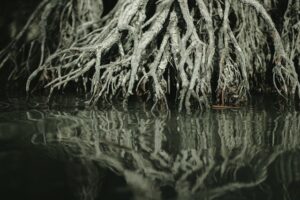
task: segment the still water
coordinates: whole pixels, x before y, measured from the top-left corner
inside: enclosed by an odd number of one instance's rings
[[[188,115],[169,112],[152,113],[140,102],[133,103],[126,111],[122,107],[86,108],[80,99],[64,97],[48,106],[39,98],[33,98],[29,103],[20,98],[11,98],[0,101],[0,200],[18,199],[27,200],[62,200],[135,199],[139,200],[156,199],[210,199],[246,200],[255,199],[274,199],[283,200],[300,199],[300,113],[291,108],[283,108],[260,98],[249,106],[227,109],[212,109]]]

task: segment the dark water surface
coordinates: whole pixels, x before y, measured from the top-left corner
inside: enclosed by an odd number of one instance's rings
[[[19,98],[13,98],[0,101],[0,200],[18,199],[27,200],[49,200],[136,199],[226,199],[230,200],[263,199],[274,199],[283,200],[300,199],[300,112],[271,104],[267,101],[258,100],[251,106],[233,109],[212,109],[190,115],[164,112],[155,115],[138,102],[130,105],[127,111],[118,107],[110,107],[103,109],[85,108],[84,102],[79,99],[63,97],[49,107],[40,98],[32,99],[29,103]]]

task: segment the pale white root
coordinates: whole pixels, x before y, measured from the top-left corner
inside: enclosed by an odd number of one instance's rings
[[[238,104],[247,100],[251,90],[259,90],[265,87],[266,73],[273,63],[273,81],[275,88],[282,96],[287,97],[296,93],[300,96],[300,90],[298,76],[296,69],[300,61],[299,7],[299,0],[289,0],[283,23],[283,31],[278,31],[268,10],[276,5],[277,0],[196,0],[189,2],[185,0],[126,0],[118,1],[114,8],[107,14],[103,15],[103,0],[72,0],[56,1],[44,0],[29,19],[24,28],[12,43],[0,53],[1,64],[0,68],[10,61],[17,64],[20,59],[16,57],[16,48],[25,40],[30,29],[37,24],[41,28],[35,39],[30,40],[27,60],[16,65],[9,77],[13,79],[29,74],[26,86],[27,93],[33,90],[32,83],[38,81],[37,84],[50,89],[50,95],[56,90],[65,88],[69,83],[75,82],[79,87],[83,87],[86,93],[90,95],[90,103],[94,104],[102,100],[110,101],[116,97],[121,97],[126,100],[133,95],[147,96],[153,100],[153,110],[158,103],[168,106],[168,100],[171,90],[176,90],[179,110],[185,109],[189,112],[193,106],[206,107],[211,103],[213,94],[219,104]],[[34,51],[39,51],[37,67],[33,66]],[[54,40],[48,31],[56,29],[59,34]],[[214,87],[210,84],[214,81],[218,84]],[[217,74],[217,78],[213,78],[213,74]],[[269,37],[273,40],[270,45]],[[150,8],[153,12],[150,17]],[[23,49],[27,45],[21,45]]]

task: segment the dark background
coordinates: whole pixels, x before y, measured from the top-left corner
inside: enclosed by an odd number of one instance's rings
[[[7,46],[12,39],[25,24],[30,15],[42,0],[2,0],[0,8],[0,51]],[[11,85],[8,85],[7,78],[9,73],[9,69],[5,66],[4,69],[0,69],[0,98],[5,96],[8,91],[10,87],[13,83],[8,83]],[[117,1],[118,0],[104,0],[104,13],[109,12],[113,8]],[[21,95],[25,95],[24,87],[18,91],[13,91]]]
[[[30,15],[37,6],[41,1],[42,0],[3,0],[5,1],[1,1],[0,12],[0,47],[1,49],[6,45],[8,44],[11,38],[10,36],[11,28],[10,28],[12,25],[19,29],[26,23],[26,21]],[[107,12],[112,9],[115,4],[116,4],[117,0],[105,0],[104,2],[105,12]]]

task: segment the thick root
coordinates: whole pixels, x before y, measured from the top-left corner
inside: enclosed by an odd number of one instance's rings
[[[191,1],[183,0],[167,0],[163,1],[147,0],[129,0],[119,1],[108,14],[103,15],[103,4],[102,0],[77,1],[73,0],[55,1],[45,0],[38,7],[28,21],[24,28],[12,43],[0,53],[1,67],[11,60],[15,65],[10,76],[13,79],[29,74],[26,86],[27,92],[31,91],[33,80],[39,79],[38,84],[50,89],[50,94],[56,90],[65,88],[71,82],[78,82],[78,87],[83,87],[86,93],[90,94],[90,103],[93,104],[104,98],[109,101],[119,96],[125,99],[132,95],[146,95],[152,99],[155,105],[162,103],[168,106],[168,95],[174,90],[179,93],[178,97],[179,111],[185,108],[188,112],[194,104],[200,107],[208,107],[215,92],[219,104],[238,104],[246,100],[250,91],[255,90],[258,85],[263,88],[270,62],[273,58],[273,73],[275,89],[285,97],[298,91],[300,96],[299,81],[295,66],[300,62],[299,35],[299,2],[295,0],[289,0],[285,14],[282,32],[278,31],[268,11],[278,1],[274,0],[243,0],[239,1],[231,0],[195,0]],[[21,46],[28,58],[23,61],[15,50]],[[41,29],[36,35],[32,35],[32,29],[37,26]],[[217,81],[216,92],[212,90],[211,81]],[[213,73],[218,75],[217,80],[213,79]],[[26,40],[31,44],[26,49]],[[59,35],[53,37],[53,31]],[[274,41],[270,45],[269,38]],[[38,56],[33,54],[38,51]]]

